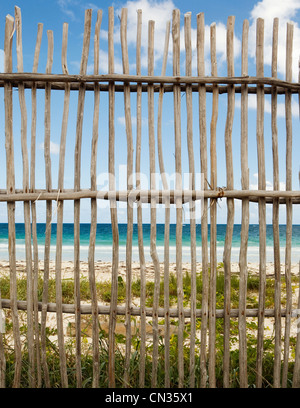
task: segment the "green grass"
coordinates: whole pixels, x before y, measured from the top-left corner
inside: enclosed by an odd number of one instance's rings
[[[259,288],[259,277],[256,275],[249,274],[247,282],[248,298],[248,307],[257,307],[257,296]],[[62,279],[62,293],[63,303],[70,304],[74,303],[74,283],[73,279]],[[105,281],[103,282],[97,282],[96,287],[98,299],[104,302],[109,303],[111,299],[111,281]],[[219,266],[216,279],[217,308],[222,308],[223,297],[224,293],[224,273],[221,266]],[[184,306],[188,308],[191,294],[191,274],[187,271],[183,271],[183,284]],[[237,274],[232,274],[231,279],[231,294],[232,308],[238,308],[239,278]],[[172,272],[169,277],[169,297],[170,305],[175,305],[177,301],[177,276]],[[270,308],[274,307],[274,280],[269,278],[266,281],[266,307]],[[80,280],[80,295],[82,301],[90,301],[91,299],[88,277],[82,276]],[[27,296],[27,281],[26,276],[17,279],[17,298],[20,300],[26,300]],[[9,276],[0,276],[1,294],[2,298],[10,299],[10,281]],[[118,303],[124,303],[126,296],[126,283],[120,275],[118,278]],[[196,280],[196,293],[197,307],[201,308],[202,296],[202,274],[197,273]],[[146,306],[150,307],[153,305],[154,287],[154,282],[148,281],[146,284]],[[56,290],[55,279],[49,279],[48,298],[48,302],[55,302],[56,296]],[[131,289],[133,298],[139,298],[141,294],[141,283],[140,279],[133,280]],[[42,302],[43,286],[43,279],[42,274],[39,274],[38,281],[38,300]],[[159,306],[164,307],[164,282],[162,278],[160,285],[160,289]],[[298,277],[293,277],[292,282],[298,283]],[[282,290],[285,286],[284,277],[282,280]]]
[[[59,350],[57,344],[47,340],[47,362],[49,370],[51,388],[57,388],[61,386]],[[274,339],[265,339],[264,344],[263,371],[263,387],[268,388],[272,387],[274,363]],[[99,387],[108,388],[108,367],[109,357],[107,336],[100,331],[99,339],[100,359],[100,372]],[[130,382],[129,387],[138,388],[139,380],[139,372],[141,356],[140,351],[140,341],[138,336],[133,336],[132,342],[133,348],[130,363]],[[255,387],[256,377],[256,336],[248,334],[247,364],[248,368],[248,383],[250,388]],[[124,336],[118,336],[115,351],[115,367],[116,387],[122,387],[123,383],[125,363],[124,352],[120,349],[125,340]],[[177,336],[173,335],[170,340],[170,388],[178,388],[178,351]],[[216,387],[223,388],[223,337],[220,329],[222,325],[217,324],[216,359]],[[75,340],[68,340],[66,344],[68,383],[69,388],[76,388],[75,355]],[[92,387],[93,369],[93,359],[91,349],[87,349],[81,359],[83,387],[88,388]],[[230,352],[230,387],[239,388],[239,349]],[[160,337],[159,345],[158,376],[157,374],[158,387],[164,387],[165,368],[164,363],[164,344]],[[152,346],[147,344],[145,360],[145,388],[151,387],[152,371]],[[6,387],[12,387],[14,371],[14,353],[12,349],[6,353]],[[21,387],[28,388],[28,353],[25,345],[22,358]],[[185,345],[183,354],[185,375],[184,387],[189,387],[189,368],[190,350],[189,346]],[[197,343],[195,361],[195,375],[196,387],[200,387],[200,364],[199,345]],[[290,363],[288,373],[288,387],[292,386],[293,363]],[[47,331],[48,335],[54,335],[56,330]],[[231,330],[236,331],[235,326]]]
[[[49,368],[51,387],[60,387],[60,363],[58,346],[56,342],[50,341],[50,335],[56,335],[56,329],[47,329],[47,360]],[[256,341],[257,321],[247,322],[247,343],[249,387],[254,387],[256,379]],[[273,382],[274,358],[274,338],[266,338],[264,342],[263,387],[271,387]],[[217,387],[223,387],[223,319],[216,319],[216,381]],[[137,388],[139,380],[140,354],[140,338],[135,334],[132,338],[132,351],[130,365],[130,387]],[[115,364],[116,386],[123,387],[124,369],[125,365],[124,350],[125,336],[116,335]],[[100,387],[108,387],[108,342],[107,335],[100,331],[99,339],[100,355]],[[85,344],[81,362],[82,366],[83,387],[92,387],[93,358],[91,345]],[[178,352],[177,335],[172,335],[170,341],[170,370],[171,387],[178,387]],[[67,364],[69,387],[76,387],[75,356],[75,339],[66,339]],[[258,308],[259,276],[250,273],[247,282],[247,308]],[[14,352],[4,336],[4,344],[6,352],[6,384],[8,388],[12,385],[14,373]],[[239,387],[239,350],[237,348],[230,353],[230,375],[231,387]],[[224,306],[224,278],[223,265],[219,264],[217,272],[216,285],[216,307],[221,310]],[[159,343],[158,378],[158,387],[164,387],[165,370],[164,365],[164,340],[160,337]],[[72,279],[64,279],[62,285],[63,303],[74,303],[74,283]],[[146,355],[145,378],[145,387],[151,387],[152,365],[152,344],[147,342]],[[109,303],[111,298],[111,282],[97,282],[97,293],[99,301]],[[26,340],[23,340],[22,346],[23,350],[22,362],[21,387],[28,387],[28,357]],[[239,294],[239,278],[237,274],[231,274],[231,308],[238,308]],[[191,291],[191,277],[189,271],[183,271],[184,306],[189,307]],[[266,278],[266,308],[274,308],[274,279]],[[177,279],[175,274],[170,274],[169,281],[170,305],[176,305],[177,299]],[[81,301],[90,301],[89,279],[82,276],[80,281]],[[26,300],[27,283],[26,276],[17,279],[18,300]],[[196,275],[196,293],[197,308],[202,308],[202,273]],[[0,280],[2,298],[10,298],[10,286],[9,277],[3,275]],[[185,343],[184,348],[185,386],[188,387],[190,350],[189,346]],[[231,319],[230,336],[231,345],[235,345],[238,341],[238,319]],[[196,373],[196,386],[200,386],[200,354],[200,341],[197,336],[196,343]],[[146,282],[146,306],[152,307],[154,294],[154,282]],[[126,284],[120,275],[118,281],[118,303],[124,302],[126,297]],[[132,298],[139,298],[141,293],[141,282],[139,278],[132,282]],[[55,288],[55,279],[49,279],[49,302],[55,302],[56,297]],[[164,283],[163,278],[160,283],[159,306],[164,307]],[[38,281],[38,300],[42,301],[43,287],[43,279],[40,273]],[[293,363],[289,363],[288,386],[292,385]],[[6,331],[8,335],[12,333],[12,323],[7,320]],[[190,326],[188,322],[185,326],[185,339],[190,336]],[[292,357],[295,352],[295,339],[291,337]],[[21,333],[26,334],[27,326],[21,323]],[[197,319],[197,330],[201,330],[201,319]],[[292,283],[298,285],[298,277],[292,277]],[[283,277],[281,287],[285,291],[285,281]],[[173,319],[171,323],[177,325],[177,320]],[[81,342],[85,343],[87,339],[83,337]],[[161,318],[160,323],[164,324]]]

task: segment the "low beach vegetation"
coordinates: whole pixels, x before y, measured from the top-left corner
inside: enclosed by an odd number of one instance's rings
[[[60,387],[60,362],[58,345],[55,339],[57,332],[56,327],[47,327],[47,361],[50,375],[51,387]],[[247,351],[248,381],[249,387],[255,387],[256,375],[257,318],[247,318]],[[130,365],[130,382],[129,387],[138,388],[139,381],[140,353],[140,334],[139,317],[133,315],[132,322],[137,328],[132,336],[132,349]],[[239,340],[238,319],[232,317],[231,322],[230,352],[231,364],[231,387],[239,387],[239,351],[238,344]],[[263,381],[263,387],[273,387],[274,353],[274,329],[264,340]],[[83,387],[92,387],[93,367],[92,346],[88,332],[83,329],[82,337],[83,351],[81,363],[82,367]],[[8,388],[12,385],[14,372],[14,348],[7,338],[12,337],[12,327],[10,310],[6,309],[6,333],[3,337],[6,361],[6,383]],[[108,335],[99,322],[100,376],[99,387],[108,387]],[[216,387],[223,387],[223,319],[216,318]],[[116,334],[115,366],[116,380],[116,387],[123,387],[125,361],[125,336],[121,334]],[[178,387],[178,339],[175,329],[170,338],[170,387]],[[75,354],[75,337],[66,337],[65,343],[67,358],[69,387],[76,387]],[[26,334],[27,328],[25,311],[19,311],[19,315],[25,317],[21,320],[21,325],[23,357],[21,387],[28,387],[28,358]],[[258,307],[259,276],[250,272],[247,279],[247,309],[254,309]],[[217,267],[216,288],[216,309],[224,309],[224,269],[221,262]],[[190,320],[186,319],[184,338],[185,386],[189,388],[189,373],[190,357],[189,338],[191,330]],[[163,335],[159,337],[158,387],[164,387],[165,369],[165,340]],[[153,338],[146,341],[145,378],[145,387],[151,387]],[[196,339],[195,370],[196,386],[200,386],[200,342],[201,318],[197,319],[196,328],[197,332]],[[111,283],[107,281],[97,282],[97,289],[98,301],[104,304],[109,304],[111,297]],[[74,303],[74,280],[65,278],[62,282],[62,291],[63,303],[70,304]],[[239,274],[231,274],[231,309],[237,309],[239,305]],[[190,307],[191,285],[191,273],[183,270],[184,308]],[[177,300],[177,279],[176,274],[171,273],[169,277],[169,295],[170,307],[176,308]],[[274,277],[267,277],[266,282],[266,308],[274,308]],[[89,303],[91,299],[88,277],[82,276],[80,282],[81,301]],[[26,300],[27,283],[25,274],[17,279],[18,300]],[[2,299],[10,299],[10,285],[9,276],[1,275],[0,280]],[[126,296],[126,280],[119,275],[118,284],[118,305],[124,304]],[[146,281],[146,307],[152,307],[153,303],[155,285],[153,281]],[[201,310],[202,300],[202,273],[197,273],[196,280],[197,293],[196,300],[196,308]],[[141,282],[140,278],[135,278],[131,285],[132,299],[139,302],[141,294]],[[55,302],[56,297],[55,286],[55,278],[50,278],[49,283],[49,302]],[[43,278],[40,272],[38,280],[38,301],[42,302],[43,288]],[[164,282],[162,277],[160,284],[159,306],[164,307]],[[285,279],[283,275],[281,279],[282,299],[282,307],[285,307]],[[288,380],[288,386],[292,386],[293,364],[292,360],[289,365]],[[292,282],[293,292],[299,287],[299,280],[298,276],[292,276]],[[291,336],[291,358],[295,355],[296,338]],[[91,327],[91,316],[85,317],[86,327]],[[176,327],[178,323],[177,319],[171,318],[171,326]],[[124,316],[118,316],[118,322],[125,322]],[[159,324],[164,326],[164,318],[159,318]],[[147,324],[151,324],[151,317]]]

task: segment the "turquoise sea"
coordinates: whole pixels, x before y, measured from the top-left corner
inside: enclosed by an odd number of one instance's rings
[[[110,261],[112,254],[112,235],[111,224],[97,224],[96,246],[95,253],[95,260]],[[248,262],[259,262],[259,224],[253,224],[249,226],[248,251]],[[73,260],[74,256],[73,250],[74,246],[74,225],[66,223],[63,226],[63,260]],[[16,255],[18,260],[25,260],[25,229],[23,223],[16,223]],[[86,261],[88,257],[88,250],[90,235],[90,224],[80,224],[80,252],[81,260]],[[8,260],[8,223],[0,223],[0,260]],[[299,262],[300,256],[300,225],[293,225],[292,244],[292,262],[295,263]],[[183,225],[182,244],[182,253],[184,262],[189,262],[190,258],[190,224]],[[226,224],[217,224],[217,253],[219,263],[223,258],[223,252],[226,230]],[[127,224],[119,224],[119,260],[125,260],[126,252]],[[240,235],[241,225],[235,225],[234,230],[232,244],[232,262],[237,262],[239,258]],[[164,224],[157,224],[157,251],[161,262],[163,262],[164,248]],[[37,231],[39,251],[39,257],[43,260],[46,224],[42,223],[37,224]],[[170,262],[175,262],[176,258],[176,224],[170,224]],[[143,224],[143,234],[146,261],[151,261],[150,252],[150,224]],[[273,252],[273,229],[272,225],[267,225],[267,262],[272,262],[274,257]],[[139,261],[137,224],[133,225],[133,261]],[[286,238],[286,225],[280,225],[281,262],[284,262]],[[197,261],[201,262],[201,223],[196,226],[197,244]],[[55,260],[56,242],[56,224],[52,224],[51,253],[51,259]]]

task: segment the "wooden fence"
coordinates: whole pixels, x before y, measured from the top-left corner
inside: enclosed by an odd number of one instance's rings
[[[137,10],[136,75],[130,75],[127,38],[127,9],[121,9],[120,28],[123,74],[116,74],[114,67],[114,9],[110,6],[108,16],[108,73],[99,74],[99,45],[102,11],[98,11],[94,34],[94,74],[87,75],[90,38],[92,34],[92,10],[86,10],[82,53],[79,75],[68,74],[67,53],[68,24],[64,24],[61,56],[62,74],[52,74],[53,54],[53,32],[47,30],[48,52],[46,72],[37,74],[43,26],[39,23],[32,73],[23,73],[22,33],[21,10],[16,6],[15,17],[6,16],[4,73],[0,73],[0,86],[4,88],[6,167],[6,189],[1,191],[0,200],[7,203],[10,280],[10,299],[1,299],[0,309],[11,309],[14,355],[14,387],[20,387],[24,351],[21,341],[19,314],[21,310],[27,310],[27,326],[28,378],[29,386],[51,386],[46,347],[47,314],[56,312],[61,387],[68,387],[67,357],[62,316],[67,313],[75,314],[76,348],[75,370],[78,388],[82,386],[82,352],[81,319],[84,313],[92,316],[93,387],[98,387],[102,367],[99,346],[99,315],[108,315],[108,387],[115,387],[116,323],[118,315],[125,317],[126,341],[124,348],[124,367],[123,386],[130,386],[132,350],[132,317],[140,317],[139,387],[145,387],[145,367],[149,357],[152,365],[151,386],[158,387],[158,367],[164,365],[164,387],[170,387],[170,372],[174,363],[170,359],[171,319],[176,319],[178,386],[216,387],[216,319],[223,319],[223,386],[228,388],[232,384],[230,332],[232,319],[238,319],[239,387],[248,387],[247,344],[247,318],[257,317],[256,386],[263,386],[264,329],[265,317],[275,317],[274,370],[274,387],[287,386],[290,355],[291,322],[296,313],[292,306],[291,265],[292,211],[300,202],[300,192],[292,189],[292,95],[300,93],[300,84],[292,81],[292,59],[293,25],[287,23],[286,58],[286,79],[277,78],[278,18],[273,21],[272,77],[264,77],[264,21],[258,18],[256,29],[256,77],[248,76],[248,44],[249,22],[245,20],[243,26],[241,57],[241,76],[235,76],[234,61],[234,16],[228,17],[226,45],[228,76],[217,77],[216,24],[210,26],[210,45],[211,73],[205,72],[205,25],[203,12],[197,15],[197,76],[192,76],[191,12],[184,15],[185,75],[180,73],[180,11],[174,9],[171,23],[167,21],[161,76],[154,76],[154,21],[148,22],[148,75],[142,75],[141,53],[142,37],[142,10]],[[95,251],[97,216],[97,199],[109,200],[113,238],[111,278],[111,300],[109,305],[99,303],[97,298],[95,268]],[[191,213],[200,196],[202,201],[201,233],[202,299],[201,309],[197,308],[196,220],[191,216],[190,226],[191,242],[191,293],[187,308],[184,297],[182,251],[183,204],[188,201]],[[74,304],[62,304],[62,257],[63,211],[65,200],[74,200]],[[247,261],[249,218],[249,204],[255,202],[259,211],[259,280],[258,309],[247,309]],[[123,92],[127,145],[127,191],[115,191],[115,92]],[[163,100],[166,92],[173,93],[175,150],[174,162],[176,173],[175,190],[170,191],[165,172],[162,144]],[[80,206],[82,198],[90,198],[91,222],[88,264],[91,303],[81,304],[80,281]],[[99,131],[100,96],[102,92],[108,93],[108,124],[109,134],[108,155],[109,191],[97,191],[97,150]],[[21,302],[17,296],[15,206],[17,201],[23,201],[26,245],[27,298]],[[151,178],[150,190],[142,190],[139,176],[134,185],[130,176],[141,172],[142,128],[142,95],[146,91],[148,98],[149,174],[156,173],[156,153],[164,189],[158,191],[155,178]],[[51,94],[59,91],[64,92],[59,161],[58,188],[53,190],[50,153],[51,127]],[[217,254],[217,201],[221,196],[227,202],[227,225],[224,249],[224,307],[216,310]],[[231,305],[231,257],[235,200],[242,200],[241,242],[239,261],[239,308],[234,310]],[[90,185],[81,187],[83,117],[86,91],[94,92],[94,108],[91,140]],[[78,94],[74,166],[74,189],[64,189],[66,141],[71,90]],[[118,304],[119,240],[117,201],[127,202],[126,296],[125,307]],[[251,190],[249,186],[248,141],[248,94],[256,94],[257,104],[256,134],[258,170],[258,190]],[[274,240],[274,308],[266,309],[266,203],[272,203]],[[45,189],[36,189],[36,144],[37,92],[45,92],[44,129]],[[151,203],[151,237],[150,250],[154,272],[154,298],[152,307],[146,307],[146,264],[144,251],[142,203]],[[128,204],[132,193],[137,201],[137,215],[141,286],[140,307],[132,305],[132,255],[133,207]],[[221,94],[227,94],[227,119],[222,131],[225,137],[226,187],[219,188],[217,173],[217,129],[219,98]],[[23,188],[18,190],[15,185],[15,175],[12,101],[15,87],[18,93],[21,115],[21,144],[23,164]],[[279,158],[277,122],[277,97],[285,94],[286,128],[286,191],[279,190]],[[170,205],[176,205],[176,254],[177,306],[172,308],[169,301],[169,253]],[[271,126],[273,157],[273,190],[266,189],[264,138],[264,106],[265,94],[271,95]],[[232,130],[236,93],[241,94],[241,189],[235,189]],[[37,200],[46,202],[46,224],[42,302],[38,301],[37,287],[39,258],[37,239]],[[156,241],[157,205],[165,205],[164,295],[164,308],[159,305],[161,273]],[[48,303],[52,206],[54,201],[57,205],[57,231],[55,263],[56,303]],[[279,227],[279,205],[286,206],[285,294],[281,286]],[[189,191],[182,191],[182,137],[187,145],[190,182]],[[298,332],[296,339],[292,386],[300,387],[300,341]],[[194,93],[198,94],[200,157],[194,150]],[[31,151],[29,164],[27,140],[27,111],[25,95],[29,88],[31,93]],[[6,386],[6,352],[3,332],[0,336],[1,386]],[[203,191],[196,190],[194,173],[199,158],[204,181]],[[150,357],[147,347],[146,324],[150,317],[153,330],[153,342]],[[171,77],[166,75],[171,25],[173,72]],[[181,133],[182,95],[186,98],[187,132]],[[13,38],[16,38],[17,72],[12,72]],[[209,131],[206,124],[209,93],[212,99],[212,112]],[[136,143],[134,147],[132,118],[136,114]],[[164,339],[159,337],[160,318],[164,318]],[[130,100],[136,96],[136,112],[132,113]],[[284,341],[282,337],[281,318],[285,318]],[[191,326],[187,340],[185,330],[187,320]],[[161,360],[160,341],[164,348],[163,364]],[[156,105],[158,109],[156,130],[154,117]],[[286,296],[285,308],[282,308],[282,296]],[[185,358],[188,340],[189,360]]]

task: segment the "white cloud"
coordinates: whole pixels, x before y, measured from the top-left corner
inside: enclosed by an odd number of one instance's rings
[[[129,0],[122,7],[128,8],[128,27],[127,36],[128,46],[136,46],[137,26],[137,10],[142,8],[142,38],[141,63],[143,68],[147,68],[148,52],[148,20],[155,20],[155,31],[154,38],[155,46],[154,52],[155,64],[162,59],[163,55],[167,21],[172,22],[172,11],[177,8],[172,0],[165,0],[160,2],[147,0],[139,0],[135,1]],[[221,65],[226,59],[226,26],[219,21],[216,25],[216,44],[218,57],[218,61]],[[210,75],[210,28],[207,24],[205,27],[205,59],[207,75]],[[196,47],[197,29],[192,27],[191,34],[193,58],[192,64],[193,66],[193,75],[197,75]],[[184,35],[184,28],[182,26],[180,36],[181,39],[180,44],[182,56],[182,74],[185,70],[184,65],[185,54]],[[234,40],[234,51],[235,57],[239,56],[241,51],[241,42],[235,35]],[[120,43],[120,27],[116,24],[115,31],[115,41]],[[169,55],[169,61],[172,61],[172,36],[170,32]],[[121,16],[121,8],[116,10],[116,15]],[[103,33],[104,38],[107,37],[107,32]]]
[[[294,26],[293,55],[293,80],[298,82],[298,64],[300,44],[300,29],[298,23],[293,19],[300,9],[300,0],[262,0],[255,5],[251,12],[250,18],[251,24],[249,32],[249,52],[252,57],[255,58],[256,43],[256,19],[260,17],[264,19],[264,40],[265,44],[264,51],[265,63],[271,66],[272,50],[273,22],[275,16],[279,18],[278,58],[278,75],[285,79],[286,36],[286,26],[288,22],[293,22]],[[265,73],[266,76],[271,76],[271,71]]]
[[[226,60],[226,42],[227,28],[223,23],[219,22],[216,25],[216,48],[218,64],[219,69]],[[205,43],[204,47],[205,59],[205,71],[206,75],[211,75],[210,54],[210,26],[206,25],[205,28]],[[192,63],[193,71],[193,75],[197,76],[197,29],[192,27],[191,34],[191,38],[193,58]],[[236,58],[240,56],[241,50],[241,41],[234,35],[234,57]],[[184,33],[184,26],[181,29],[181,51],[185,54]]]
[[[161,37],[164,38],[165,34],[166,22],[172,19],[172,12],[176,7],[172,0],[166,0],[159,2],[158,1],[142,0],[134,1],[130,0],[121,7],[128,8],[128,27],[127,36],[128,44],[136,45],[137,27],[137,10],[142,8],[142,47],[147,48],[148,44],[148,23],[151,19],[155,21],[155,37],[157,37],[155,43],[157,52],[161,47],[162,43],[158,41]],[[121,14],[121,9],[116,9],[116,14],[120,16]],[[120,42],[120,33],[116,40]],[[118,32],[119,34],[119,27]]]
[[[104,50],[100,49],[99,56],[99,71],[104,74],[108,73],[108,52]],[[122,61],[118,58],[119,57],[114,56],[114,72],[117,73],[123,73]]]
[[[60,150],[60,146],[57,144],[51,141],[50,142],[50,153],[55,155],[59,155]],[[39,144],[39,148],[40,150],[44,150],[44,142],[43,142]]]
[[[108,52],[100,48],[99,53],[99,70],[100,74],[107,74],[108,72]],[[122,61],[115,54],[114,59],[114,73],[119,73],[119,74],[123,73]],[[94,72],[94,62],[92,62],[87,65],[87,75],[92,75]],[[79,72],[80,68],[80,61],[71,61],[71,66],[73,66],[77,74]]]
[[[120,125],[124,126],[126,125],[125,116],[120,116],[122,117],[118,117],[117,120]],[[136,116],[131,116],[131,120],[132,126],[136,126],[137,122],[137,120]],[[143,126],[147,125],[148,121],[148,119],[146,118],[142,118],[142,126]]]
[[[87,65],[87,69],[86,71],[87,75],[91,75],[94,74],[94,63],[91,63]],[[79,73],[80,69],[80,65],[81,65],[79,61],[71,61],[71,65],[76,69],[76,73]]]
[[[90,3],[86,3],[84,6],[85,9],[92,9],[93,11],[97,11],[99,8],[99,6],[98,6],[93,3],[89,2]]]
[[[285,0],[284,2],[281,0],[262,0],[256,4],[251,12],[251,18],[255,18],[259,17],[268,19],[267,18],[271,19],[275,17],[280,17],[284,19],[290,19],[295,16],[297,11],[300,7],[300,3],[299,0]]]
[[[249,188],[251,190],[258,190],[258,173],[254,173],[253,176],[253,178],[256,180],[252,183],[250,183]],[[266,190],[273,190],[273,184],[271,181],[267,180],[266,181]],[[280,191],[284,191],[286,190],[286,186],[285,182],[280,182],[279,185],[279,189]]]
[[[142,28],[141,63],[143,68],[147,68],[148,42],[148,24],[149,20],[155,20],[154,49],[154,55],[155,63],[162,58],[166,26],[167,21],[172,21],[172,12],[176,7],[172,0],[165,0],[161,2],[156,1],[144,0],[132,1],[130,0],[121,7],[127,8],[128,10],[127,36],[128,46],[132,45],[136,47],[137,27],[137,10],[142,8]],[[120,43],[120,29],[119,25],[116,25],[115,30],[115,41]],[[116,9],[116,13],[119,17],[121,14],[121,9]]]
[[[256,2],[250,14],[249,49],[249,56],[255,59],[256,45],[256,20],[259,16],[265,20],[265,45],[264,52],[266,65],[271,66],[273,19],[279,16],[278,76],[283,79],[285,75],[286,24],[291,20],[294,24],[293,61],[293,80],[298,82],[298,63],[300,44],[300,28],[296,18],[297,14],[300,9],[300,0],[264,0]],[[142,38],[141,61],[143,69],[147,69],[148,53],[148,20],[155,20],[155,66],[161,62],[167,21],[172,21],[172,11],[177,8],[173,0],[128,0],[121,5],[128,10],[127,38],[129,47],[135,48],[137,32],[137,10],[142,8]],[[226,60],[226,25],[221,22],[216,22],[216,41],[218,61],[218,69],[222,68]],[[80,2],[76,0],[57,0],[60,9],[72,19],[76,18],[74,7],[80,6]],[[205,61],[206,75],[210,75],[210,28],[207,24],[205,28]],[[196,28],[192,28],[193,66],[193,75],[196,75]],[[114,38],[116,44],[120,43],[120,24],[118,18],[115,18],[115,29]],[[235,57],[239,57],[241,52],[241,40],[235,36],[234,41],[234,51]],[[184,28],[181,27],[182,74],[184,72]],[[102,72],[107,73],[107,55],[103,55],[104,58],[99,60],[102,67]],[[122,73],[121,59],[116,61],[115,73]],[[169,54],[169,60],[172,60],[172,35],[170,35]],[[101,38],[107,40],[108,33],[105,29],[101,29]],[[121,17],[121,7],[115,7],[115,17]],[[85,7],[97,8],[96,4],[86,2]],[[267,67],[265,71],[265,76],[271,76],[271,69]],[[135,71],[135,64],[131,64],[131,70]],[[195,24],[195,18],[192,23]]]
[[[103,39],[108,40],[108,31],[104,29],[101,28],[100,33],[100,39]]]
[[[75,20],[76,19],[74,11],[70,9],[70,7],[78,4],[79,3],[75,0],[57,0],[57,4],[58,4],[62,12],[72,19],[73,20]]]
[[[253,94],[249,94],[248,97],[248,109],[256,110],[257,106],[257,96]],[[277,104],[277,116],[283,118],[285,118],[285,103],[281,102],[280,102],[278,103]],[[297,101],[296,100],[292,100],[292,116],[296,117],[297,119],[299,116],[299,105]],[[271,114],[271,103],[269,99],[265,99],[264,103],[264,107],[265,113]],[[240,99],[236,99],[235,106],[238,108],[242,107],[241,106],[241,101]]]
[[[121,7],[126,7],[128,11],[128,26],[127,36],[128,46],[136,46],[137,24],[137,10],[142,8],[142,39],[141,60],[142,68],[147,68],[148,58],[148,20],[155,20],[154,47],[154,57],[156,66],[163,56],[167,20],[172,23],[172,11],[177,8],[172,0],[165,0],[160,2],[148,0],[139,0],[135,1],[129,0]],[[219,65],[226,61],[226,26],[219,21],[216,25],[216,44]],[[206,75],[210,75],[210,28],[207,24],[205,27],[205,63]],[[191,33],[193,58],[192,63],[193,75],[197,75],[197,54],[196,50],[197,38],[197,28],[192,28]],[[182,64],[182,74],[185,70],[185,62],[184,27],[182,27],[180,34],[180,44]],[[241,42],[235,35],[234,40],[234,53],[235,57],[239,56],[241,51]],[[120,43],[120,28],[118,24],[115,27],[115,41]],[[172,59],[172,33],[170,33],[169,53],[168,57],[170,62]],[[116,10],[116,15],[121,16],[121,8]],[[107,32],[103,33],[104,38],[107,37]]]

